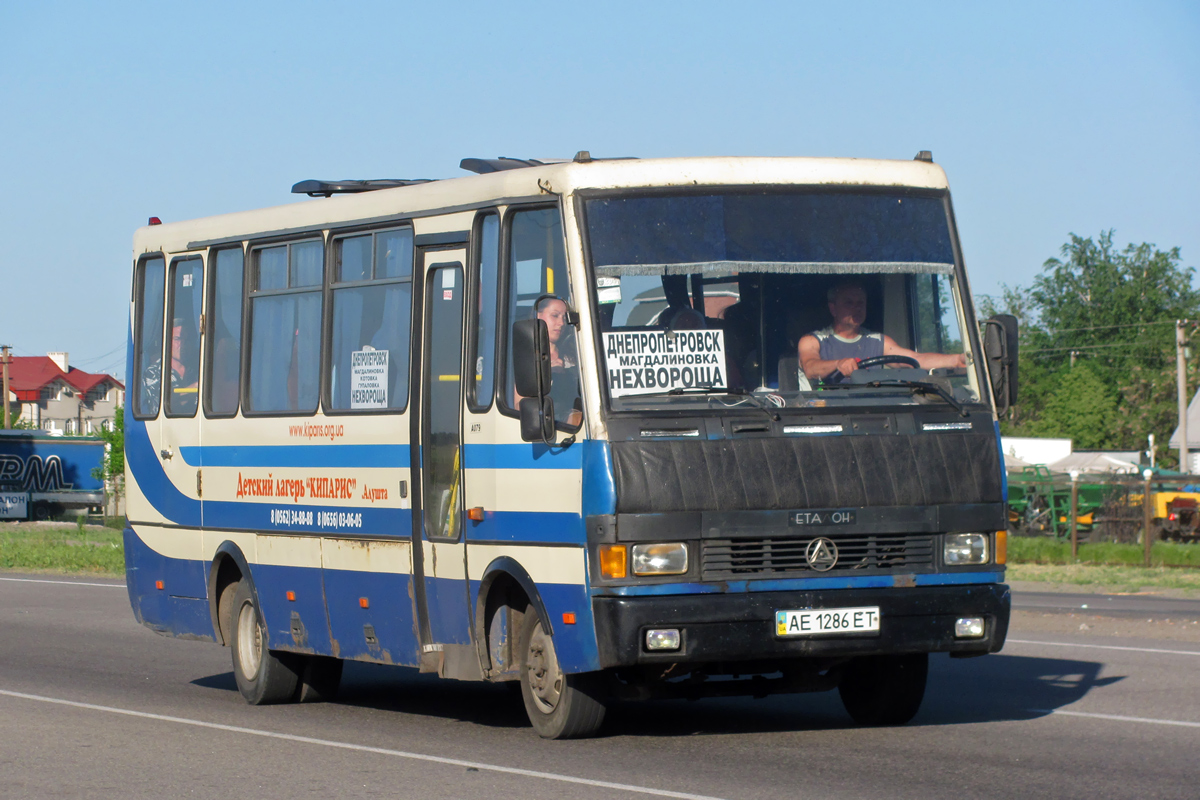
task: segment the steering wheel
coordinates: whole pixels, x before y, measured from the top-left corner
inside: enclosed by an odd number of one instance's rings
[[[913,358],[906,355],[884,355],[863,359],[858,364],[859,369],[868,369],[879,366],[884,366],[890,364],[901,364],[913,368],[921,368],[920,362]]]

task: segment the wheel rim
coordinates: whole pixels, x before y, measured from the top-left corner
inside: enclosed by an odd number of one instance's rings
[[[255,608],[251,602],[244,602],[239,610],[238,619],[238,655],[244,677],[252,679],[258,674],[261,658],[261,633]]]
[[[526,661],[527,680],[534,702],[543,713],[550,713],[554,711],[561,696],[564,676],[559,667],[551,637],[546,635],[539,621],[535,626],[530,641]]]

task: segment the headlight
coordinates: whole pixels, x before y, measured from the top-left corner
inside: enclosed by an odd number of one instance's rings
[[[686,573],[688,568],[687,546],[683,543],[658,543],[654,544],[640,544],[632,546],[631,561],[633,573],[638,576],[659,575],[673,575]]]
[[[989,560],[988,535],[979,533],[946,534],[944,545],[943,559],[945,564],[951,565],[984,564]]]

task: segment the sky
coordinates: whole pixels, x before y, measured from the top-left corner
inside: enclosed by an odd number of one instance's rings
[[[198,3],[0,3],[0,211],[0,341],[25,356],[65,350],[79,368],[123,377],[133,232],[151,216],[174,221],[305,200],[289,193],[299,179],[452,177],[462,157],[568,157],[585,148],[595,156],[841,156],[907,159],[928,149],[948,175],[972,290],[978,295],[1029,284],[1069,237],[1115,229],[1115,240],[1181,248],[1183,265],[1200,267],[1200,5],[1194,2],[826,3],[787,2],[455,3]]]

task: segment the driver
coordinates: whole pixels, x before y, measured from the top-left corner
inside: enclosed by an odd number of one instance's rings
[[[829,310],[833,320],[831,325],[803,336],[798,343],[799,359],[802,372],[809,379],[837,383],[859,368],[859,361],[885,355],[903,356],[914,359],[924,369],[967,366],[965,354],[920,353],[901,347],[889,336],[862,328],[866,315],[866,292],[857,282],[844,282],[830,288],[827,295]]]

